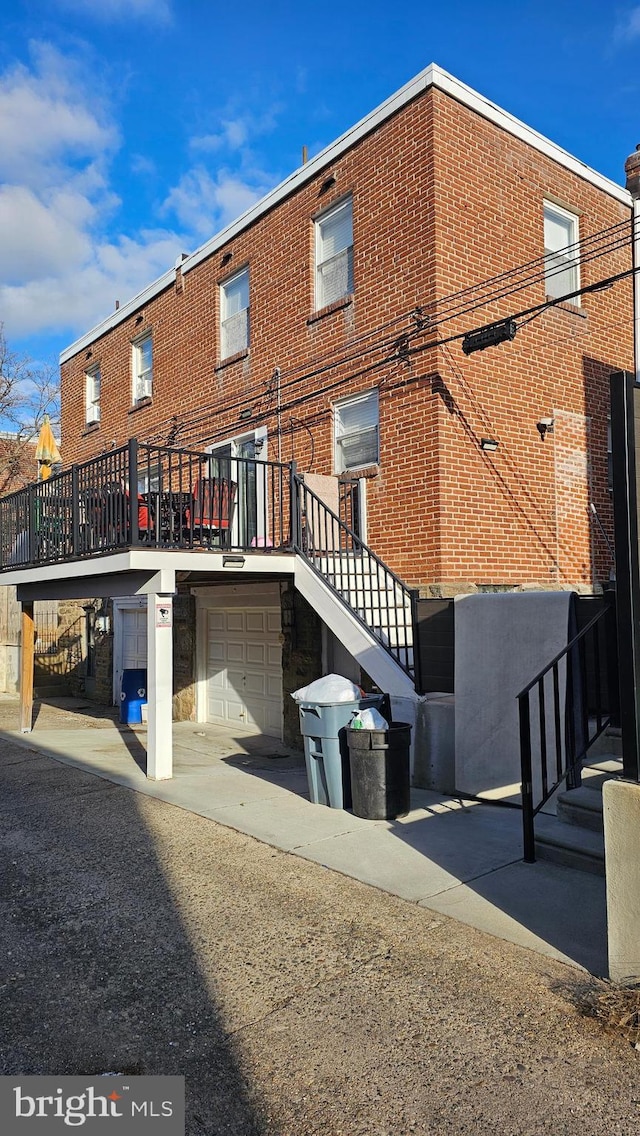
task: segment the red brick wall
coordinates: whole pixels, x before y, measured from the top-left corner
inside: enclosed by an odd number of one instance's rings
[[[392,342],[415,322],[394,322],[418,305],[437,313],[445,296],[543,255],[542,200],[548,196],[580,214],[581,238],[622,220],[628,212],[615,200],[442,94],[431,90],[398,113],[307,184],[125,321],[62,367],[63,449],[67,460],[87,458],[130,436],[166,442],[174,414],[181,424],[176,443],[197,448],[266,423],[269,430],[268,459],[277,458],[275,402],[266,385],[276,366],[282,369],[283,461],[295,456],[301,469],[310,469],[313,436],[313,472],[333,472],[332,400],[380,386],[380,468],[367,482],[369,544],[407,581],[420,584],[590,584],[609,575],[608,554],[586,514],[591,495],[606,525],[610,525],[605,446],[609,371],[632,364],[631,290],[627,282],[585,298],[580,309],[550,310],[522,328],[514,342],[466,358],[459,342],[399,359]],[[314,319],[313,217],[347,193],[354,195],[354,302]],[[251,340],[249,356],[219,368],[219,282],[249,263]],[[153,404],[131,410],[131,340],[148,326],[155,337]],[[543,301],[543,283],[440,325],[440,336],[456,334]],[[84,368],[99,361],[102,374],[102,415],[99,430],[84,432]],[[583,266],[582,285],[630,266],[629,249]],[[556,417],[556,429],[542,443],[535,424],[542,417]],[[479,450],[481,436],[494,436],[501,445],[493,456]],[[252,407],[251,421],[238,421],[240,408]],[[434,336],[424,335],[411,345],[427,345]],[[336,183],[321,191],[330,174]]]

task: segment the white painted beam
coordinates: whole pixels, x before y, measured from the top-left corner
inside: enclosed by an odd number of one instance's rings
[[[173,598],[171,594],[153,593],[147,597],[147,695],[148,701],[147,778],[156,780],[173,778],[172,722],[173,665]]]

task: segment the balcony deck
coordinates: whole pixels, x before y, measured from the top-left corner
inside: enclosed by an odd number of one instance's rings
[[[251,555],[256,564],[268,554],[293,553],[292,492],[294,469],[291,465],[141,444],[134,439],[126,445],[24,488],[0,501],[0,574],[4,583],[39,581],[68,575],[71,565],[84,578],[108,571],[136,571],[144,565],[153,572],[168,563],[166,554],[171,553],[171,568],[180,571],[185,558],[172,559],[175,554],[205,557],[210,569],[233,567],[233,562]]]

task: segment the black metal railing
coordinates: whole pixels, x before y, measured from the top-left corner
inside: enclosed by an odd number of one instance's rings
[[[405,585],[347,525],[305,484],[301,477],[294,474],[292,484],[297,501],[291,508],[297,527],[292,534],[294,547],[404,671],[415,681],[414,638],[416,592]]]
[[[524,862],[535,863],[535,816],[564,781],[569,789],[580,786],[582,764],[590,747],[609,724],[616,713],[617,683],[617,659],[615,645],[615,609],[611,599],[518,695],[521,764]]]
[[[0,499],[0,570],[50,564],[138,546],[172,549],[215,548],[247,552],[291,548],[291,466],[278,463],[142,444],[133,439],[129,443]]]

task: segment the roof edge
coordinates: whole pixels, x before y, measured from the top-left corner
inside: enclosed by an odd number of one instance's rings
[[[379,125],[426,90],[434,87],[537,150],[630,208],[632,199],[626,189],[598,172],[437,65],[432,63],[303,166],[292,172],[289,176],[231,223],[179,263],[182,273],[186,274],[315,176]],[[144,289],[103,321],[61,352],[60,363],[66,362],[124,320],[170,285],[175,278],[175,267]]]

